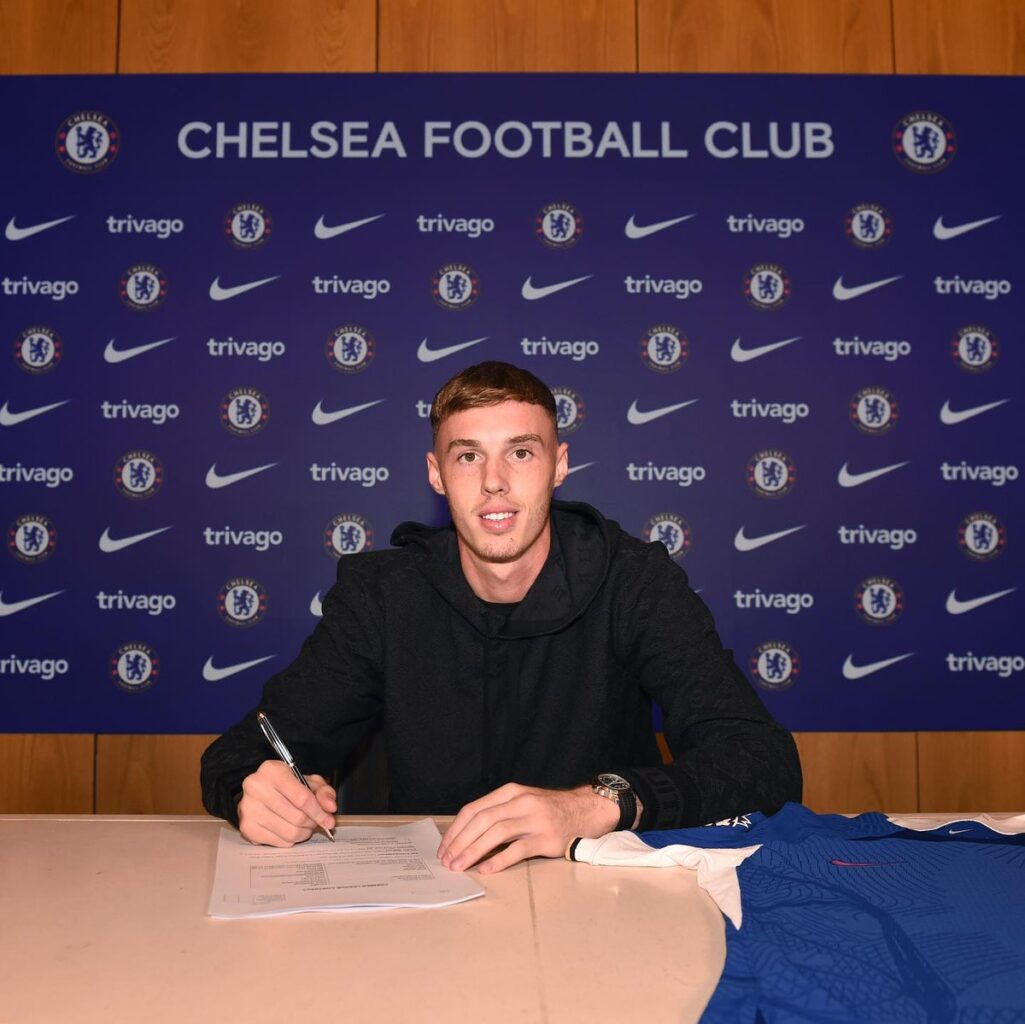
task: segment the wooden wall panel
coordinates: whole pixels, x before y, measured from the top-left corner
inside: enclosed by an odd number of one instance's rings
[[[375,71],[376,29],[376,0],[214,0],[121,0],[120,71],[129,73],[194,72],[288,72]]]
[[[91,813],[93,809],[94,736],[86,734],[0,734],[0,813]]]
[[[201,754],[215,737],[211,735],[98,735],[97,740],[96,769],[96,813],[154,813],[183,814],[204,813],[200,796],[199,763]]]
[[[638,0],[639,67],[640,71],[837,73],[890,73],[893,69],[890,1],[884,0],[660,0]]]
[[[72,74],[113,73],[116,69],[118,0],[0,0],[0,74]]]
[[[922,810],[958,811],[1022,811],[1025,807],[1025,733],[1019,732],[976,732],[920,733],[918,742],[919,750],[920,802]]]
[[[1025,74],[1025,3],[1018,0],[893,0],[896,72],[904,74]]]
[[[380,0],[379,71],[636,71],[635,6],[627,0],[400,0]]]
[[[855,813],[871,810],[914,811],[919,809],[916,763],[916,733],[837,733],[795,733],[804,773],[804,803],[817,812]]]

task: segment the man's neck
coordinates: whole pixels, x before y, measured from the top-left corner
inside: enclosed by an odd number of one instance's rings
[[[499,603],[514,603],[522,600],[542,570],[550,550],[551,538],[549,526],[528,552],[514,562],[490,562],[481,560],[460,542],[459,546],[460,562],[465,578],[476,596],[485,601]]]

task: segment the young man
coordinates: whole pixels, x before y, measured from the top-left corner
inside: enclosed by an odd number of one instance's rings
[[[481,873],[495,872],[530,856],[561,856],[573,837],[596,837],[614,829],[685,827],[755,810],[768,813],[801,796],[800,766],[792,739],[771,717],[720,643],[710,615],[660,543],[640,543],[586,504],[552,502],[552,493],[568,473],[567,445],[557,439],[555,405],[550,390],[533,375],[506,363],[488,362],[467,368],[442,387],[431,406],[434,449],[426,455],[429,483],[449,504],[453,524],[441,530],[405,522],[392,535],[396,549],[342,558],[336,584],[323,601],[323,617],[292,665],[267,683],[261,705],[206,750],[202,768],[204,803],[210,812],[236,823],[250,842],[284,846],[308,839],[317,825],[334,826],[335,792],[325,779],[383,714],[393,813],[458,813],[438,851],[443,863],[458,871],[482,860]],[[312,794],[296,781],[282,762],[270,759],[254,718],[263,708],[309,775]],[[659,703],[674,764],[663,767],[652,729],[651,701]]]

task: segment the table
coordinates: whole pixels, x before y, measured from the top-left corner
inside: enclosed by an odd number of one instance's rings
[[[148,1024],[226,1022],[432,1022],[599,1022],[631,1019],[678,1024],[698,1019],[717,981],[725,956],[723,918],[689,871],[598,867],[559,860],[533,860],[481,879],[486,897],[448,908],[425,910],[399,909],[233,921],[206,917],[220,821],[204,816],[0,816],[0,1023],[5,1024],[107,1024],[143,1020]],[[339,825],[402,823],[413,818],[340,817]],[[435,818],[443,831],[451,818]]]

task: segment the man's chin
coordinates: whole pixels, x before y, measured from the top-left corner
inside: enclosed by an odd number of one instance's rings
[[[471,551],[481,561],[493,564],[506,564],[515,561],[524,554],[524,548],[510,537],[506,543],[493,542],[482,544],[470,544]]]

